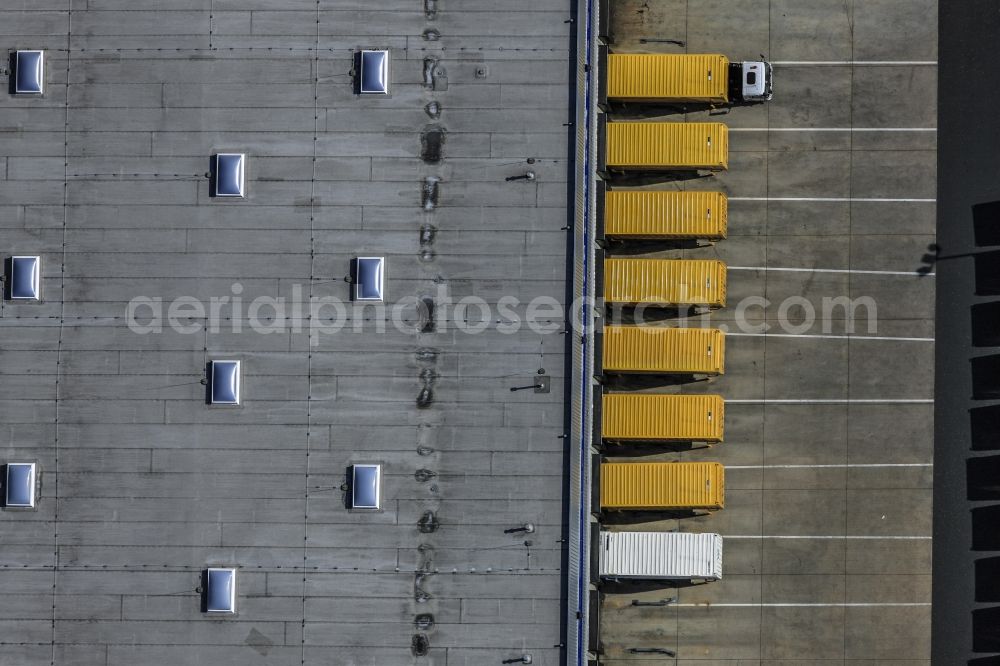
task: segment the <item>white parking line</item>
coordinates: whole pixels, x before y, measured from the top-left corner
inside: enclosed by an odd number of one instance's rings
[[[706,608],[714,608],[718,607],[733,608],[800,607],[931,607],[931,602],[858,602],[804,603],[729,603],[705,602],[703,603],[672,603],[667,607]]]
[[[738,196],[729,196],[728,201],[744,201],[807,202],[870,203],[936,203],[936,198],[877,198],[855,197],[760,197]]]
[[[748,465],[725,465],[725,470],[738,469],[802,469],[825,468],[925,468],[932,467],[933,463],[846,463],[844,464],[796,464]]]
[[[934,404],[934,399],[853,399],[848,398],[844,399],[726,399],[726,404]]]
[[[924,277],[929,276],[934,276],[934,273],[924,273],[917,271],[892,271],[870,270],[842,269],[806,268],[778,267],[728,266],[728,270],[758,271],[781,272],[833,273],[834,274],[860,274],[883,275],[914,276]]]
[[[745,337],[762,337],[795,338],[838,339],[886,341],[934,342],[935,338],[923,337],[904,337],[882,336],[864,336],[849,334],[844,335],[820,334],[801,334],[779,333],[758,333],[736,332],[726,331],[726,336]]]
[[[938,61],[872,61],[850,60],[841,60],[837,61],[772,61],[771,64],[775,66],[938,66]]]
[[[728,132],[936,132],[938,128],[925,128],[913,127],[903,128],[881,127],[792,127],[730,127]]]
[[[897,536],[889,535],[878,536],[858,535],[722,535],[724,539],[789,540],[932,540],[932,536],[910,535]]]

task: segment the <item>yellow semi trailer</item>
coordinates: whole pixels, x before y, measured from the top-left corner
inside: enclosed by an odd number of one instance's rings
[[[720,329],[680,328],[656,326],[630,326],[606,325],[599,334],[597,348],[600,352],[595,355],[595,374],[694,374],[719,375],[724,373],[725,353],[725,335]]]
[[[600,412],[595,415],[595,424],[599,424],[601,436],[604,441],[621,442],[688,442],[693,441],[715,443],[724,441],[724,400],[720,395],[660,394],[648,394],[625,392],[613,392],[602,395]]]
[[[708,122],[659,122],[633,121],[609,122],[602,113],[598,126],[598,167],[600,172],[622,171],[726,170],[728,166],[728,129],[724,124]]]
[[[715,510],[724,508],[724,470],[721,464],[714,462],[603,462],[598,467],[600,500],[599,509],[606,510]]]
[[[657,191],[626,189],[622,190],[608,190],[602,180],[597,187],[597,214],[598,240],[667,240],[700,239],[715,241],[725,239],[727,235],[728,213],[728,200],[726,195],[720,192],[700,191]]]
[[[597,285],[603,285],[603,296],[606,303],[627,305],[646,304],[671,307],[686,306],[706,306],[712,308],[724,307],[726,303],[726,265],[718,260],[652,259],[630,258],[608,258],[597,264],[602,274],[598,276]]]
[[[764,102],[772,98],[772,67],[770,63],[762,61],[730,62],[726,56],[719,54],[615,53],[611,53],[603,46],[599,53],[599,99],[602,104],[612,102],[635,103],[700,103],[712,105],[723,105],[735,102]]]

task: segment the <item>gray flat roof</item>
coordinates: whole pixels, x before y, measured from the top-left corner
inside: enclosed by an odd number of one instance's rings
[[[114,666],[175,663],[259,664],[410,664],[413,635],[426,634],[433,663],[476,666],[531,652],[536,664],[557,664],[560,653],[565,336],[532,331],[469,333],[456,330],[454,309],[435,327],[416,332],[414,309],[404,310],[405,331],[375,332],[392,314],[350,313],[344,331],[311,335],[336,309],[292,311],[295,296],[348,299],[351,257],[386,256],[391,298],[434,298],[440,316],[446,287],[454,299],[477,294],[494,310],[501,296],[565,298],[567,141],[570,27],[564,3],[547,0],[517,7],[476,0],[438,7],[432,20],[411,0],[351,1],[92,0],[88,3],[34,3],[32,11],[0,10],[8,47],[46,49],[45,96],[2,98],[0,216],[6,253],[42,255],[42,303],[3,303],[0,334],[5,460],[38,459],[42,474],[38,511],[0,514],[0,586],[5,592],[1,659],[23,664],[98,663]],[[206,566],[239,568],[238,616],[204,618],[197,589]],[[383,464],[383,512],[347,513],[341,487],[354,461]],[[389,48],[392,56],[390,95],[358,97],[352,93],[352,53],[359,48]],[[242,407],[215,409],[205,405],[205,366],[213,357],[243,360]],[[211,156],[219,152],[247,153],[246,199],[210,198]],[[216,330],[176,331],[205,321],[182,309],[178,327],[169,326],[167,307],[179,295],[204,303],[227,297]],[[127,304],[138,296],[163,299],[163,332],[139,334],[128,328]],[[250,328],[250,305],[260,297],[288,299],[288,325],[266,335]],[[532,382],[541,368],[552,380],[549,394],[508,390]],[[439,162],[435,156],[421,134],[438,127],[445,133]],[[439,178],[432,210],[421,199],[427,177]],[[425,86],[425,59],[438,59],[433,86]],[[243,300],[237,333],[230,312],[236,296]],[[537,527],[531,535],[503,531],[530,521]],[[256,319],[260,329],[274,323],[266,306]],[[435,624],[418,631],[415,618],[430,613]],[[535,181],[505,181],[532,169]],[[439,119],[424,111],[430,102],[439,104]]]

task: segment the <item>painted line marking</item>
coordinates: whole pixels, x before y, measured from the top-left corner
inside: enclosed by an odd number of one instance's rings
[[[887,535],[879,536],[855,535],[739,535],[722,535],[724,539],[754,539],[761,540],[765,539],[786,540],[932,540],[931,536],[910,535],[898,536]]]
[[[933,467],[933,463],[845,463],[843,464],[783,464],[761,465],[725,465],[725,470],[734,469],[798,469],[831,468],[837,469],[842,468],[926,468]]]
[[[765,197],[729,196],[728,201],[754,201],[799,202],[818,202],[863,203],[936,203],[936,198],[875,198],[853,197]]]
[[[935,338],[919,337],[866,336],[849,334],[841,335],[773,333],[757,333],[735,332],[726,331],[726,336],[745,337],[763,337],[796,338],[835,339],[889,341],[935,342]]]
[[[938,66],[938,61],[874,61],[852,60],[831,60],[827,61],[772,61],[771,64],[775,66]]]
[[[730,127],[728,132],[937,132],[937,128],[927,128],[913,127],[903,128],[881,127],[818,127],[814,128],[806,127],[747,127],[743,128],[735,127]]]
[[[731,608],[753,608],[776,607],[927,607],[931,606],[931,602],[867,602],[813,603],[726,603],[707,602],[703,603],[672,603],[667,607],[704,608],[722,607]]]
[[[934,276],[936,273],[923,273],[919,271],[892,271],[870,270],[844,269],[804,268],[782,267],[727,266],[728,270],[783,272],[831,273],[834,274],[858,274],[881,275],[912,276]]]
[[[726,404],[934,404],[934,399],[853,399],[848,398],[844,399],[726,399]]]

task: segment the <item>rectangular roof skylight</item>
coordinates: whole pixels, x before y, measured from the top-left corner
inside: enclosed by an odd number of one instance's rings
[[[355,260],[354,291],[354,299],[360,301],[384,301],[385,257],[360,257]]]
[[[9,297],[13,300],[40,300],[40,256],[12,256],[10,263],[9,288]]]
[[[362,509],[377,510],[381,508],[381,464],[357,464],[352,466],[351,505],[352,509]]]
[[[225,613],[232,614],[236,612],[236,569],[228,568],[208,568],[206,572],[204,607],[206,613]]]
[[[389,52],[385,50],[362,50],[360,54],[360,74],[359,93],[364,94],[389,94]]]
[[[15,63],[16,70],[15,75],[15,94],[42,94],[44,87],[44,52],[40,50],[20,50],[16,52]]]
[[[211,387],[210,404],[239,405],[241,400],[240,389],[241,380],[240,371],[241,362],[237,360],[212,360],[211,364],[210,377]]]
[[[245,197],[245,153],[220,153],[215,156],[215,197]]]
[[[36,463],[8,463],[6,467],[5,498],[5,506],[15,508],[35,508],[35,493]]]

